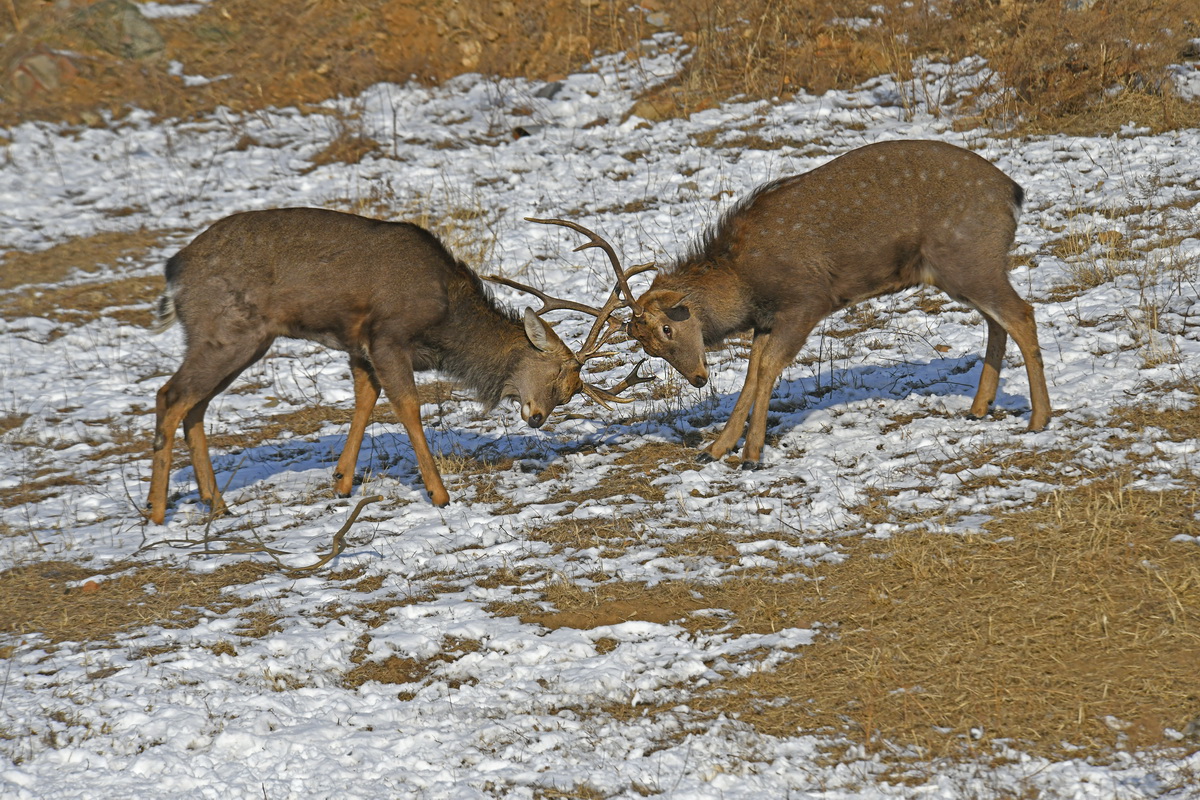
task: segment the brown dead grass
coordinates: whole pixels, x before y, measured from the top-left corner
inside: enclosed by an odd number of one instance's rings
[[[81,324],[104,317],[141,327],[149,326],[153,320],[151,305],[163,290],[163,279],[156,277],[129,277],[75,285],[27,287],[12,293],[0,295],[0,315],[7,319],[34,316],[72,324]]]
[[[1181,402],[1177,407],[1161,409],[1147,404],[1139,404],[1118,408],[1113,415],[1113,420],[1119,427],[1141,433],[1152,427],[1159,433],[1158,438],[1178,442],[1196,439],[1200,439],[1200,385],[1189,384],[1180,387],[1190,398]],[[1178,387],[1168,386],[1147,387],[1147,394],[1162,395]]]
[[[0,572],[0,634],[23,636],[38,634],[51,644],[65,641],[108,642],[117,634],[150,624],[177,627],[190,627],[205,609],[221,612],[250,603],[223,591],[229,587],[253,583],[275,567],[247,561],[223,567],[205,575],[170,567],[151,567],[121,564],[98,570],[70,562],[47,561]],[[69,588],[68,583],[129,570],[126,575]]]
[[[902,0],[862,0],[858,2],[749,0],[735,6],[716,0],[651,0],[642,6],[551,0],[534,5],[480,0],[364,0],[315,4],[307,0],[229,0],[191,17],[154,21],[167,43],[164,54],[137,62],[106,54],[66,23],[78,4],[16,0],[10,4],[21,32],[0,43],[0,62],[9,65],[0,125],[31,118],[100,121],[100,110],[119,115],[132,105],[175,117],[209,111],[221,104],[240,112],[269,106],[310,105],[334,96],[352,96],[375,82],[408,78],[434,84],[467,71],[551,81],[581,67],[595,53],[638,52],[650,34],[667,29],[681,35],[692,57],[680,75],[642,100],[634,112],[649,119],[694,112],[738,95],[764,99],[850,88],[883,73],[912,78],[917,58],[952,61],[983,55],[999,75],[1001,101],[966,109],[964,125],[995,124],[1009,130],[1015,120],[1029,130],[1080,133],[1112,132],[1131,121],[1158,130],[1196,125],[1200,104],[1180,102],[1165,86],[1165,65],[1178,62],[1197,25],[1191,0],[1101,0],[1088,11],[1070,11],[1062,4],[1025,0],[913,3]],[[10,72],[22,59],[47,49],[67,53],[60,89],[17,91]],[[906,91],[900,101],[908,108],[925,101],[936,114],[945,111],[937,87]],[[183,63],[186,74],[232,77],[188,89],[166,71],[171,59]],[[356,160],[373,145],[349,134],[333,160]],[[517,99],[511,113],[534,113],[526,100]],[[0,28],[13,29],[14,15],[0,13]],[[846,24],[857,17],[870,25]]]
[[[434,675],[439,665],[452,663],[468,653],[476,652],[481,648],[480,641],[455,637],[444,637],[439,653],[428,659],[416,659],[409,657],[390,655],[381,660],[365,660],[372,637],[364,635],[360,638],[350,659],[356,666],[344,673],[342,681],[345,687],[355,689],[370,681],[388,684],[423,684]],[[462,681],[450,680],[447,684],[453,689],[463,685]],[[401,693],[401,699],[411,699],[413,692]]]
[[[256,0],[229,0],[190,17],[153,21],[165,40],[165,53],[138,62],[107,54],[68,24],[77,3],[44,4],[38,0],[14,0],[22,31],[0,45],[0,62],[11,64],[40,46],[81,55],[70,58],[69,78],[62,90],[20,93],[10,87],[0,113],[0,125],[28,117],[96,121],[99,110],[121,115],[129,104],[170,116],[185,116],[224,105],[238,112],[265,107],[314,104],[335,96],[350,96],[377,82],[412,79],[434,83],[465,72],[536,77],[559,77],[586,62],[595,47],[612,53],[641,38],[639,18],[605,3],[594,8],[571,0],[549,0],[535,5],[472,0],[468,2],[372,0],[315,4],[306,0],[261,3]],[[170,60],[182,61],[186,74],[233,77],[188,89],[166,72]],[[0,26],[12,27],[11,15],[0,12]]]
[[[1175,534],[1196,532],[1196,491],[1150,492],[1130,489],[1121,478],[1058,493],[1037,508],[996,521],[980,536],[916,534],[851,546],[852,559],[826,572],[821,597],[809,590],[794,599],[818,618],[837,621],[836,636],[822,639],[779,668],[726,682],[702,701],[709,712],[733,714],[764,732],[790,736],[798,731],[838,732],[873,750],[884,741],[919,748],[927,756],[985,752],[991,743],[1008,739],[1029,752],[1062,757],[1070,745],[1084,748],[1069,755],[1105,754],[1119,747],[1165,745],[1164,728],[1183,730],[1200,712],[1194,665],[1200,662],[1200,551],[1193,544],[1170,541]]]
[[[36,252],[9,251],[0,256],[0,291],[28,284],[57,284],[75,272],[92,273],[103,267],[117,264],[120,260],[140,257],[156,246],[172,232],[162,230],[139,230],[130,232],[105,232],[83,237],[77,237]],[[5,304],[0,307],[0,313],[9,314],[8,307],[12,293],[0,294]]]

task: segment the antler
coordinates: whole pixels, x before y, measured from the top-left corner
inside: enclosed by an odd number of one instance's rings
[[[579,311],[599,318],[601,311],[592,306],[551,296],[536,288],[498,275],[486,275],[485,280],[506,285],[534,296],[542,302],[542,307],[534,312],[540,316],[550,311],[557,310],[570,310]]]
[[[617,288],[613,291],[619,291],[624,297],[623,305],[628,306],[636,318],[642,316],[644,310],[634,299],[626,278],[637,273],[632,271],[626,272],[622,270],[618,256],[611,244],[594,232],[572,221],[560,219],[545,219],[526,217],[527,221],[542,224],[553,224],[563,226],[576,231],[588,237],[589,241],[575,248],[575,253],[592,247],[600,248],[608,257],[613,267],[617,280]]]
[[[631,402],[633,398],[619,397],[620,393],[637,384],[649,382],[655,380],[654,376],[643,376],[638,372],[645,359],[641,359],[634,367],[620,382],[609,389],[604,389],[584,382],[584,393],[594,400],[606,409],[611,409],[610,402],[625,403]]]
[[[542,302],[542,306],[534,312],[540,316],[552,310],[573,310],[591,315],[597,318],[575,357],[581,365],[593,359],[613,354],[599,350],[621,326],[620,321],[612,319],[612,313],[624,306],[629,306],[637,317],[644,311],[633,299],[626,279],[654,268],[654,262],[638,265],[623,271],[613,247],[595,233],[573,222],[556,219],[539,219],[526,217],[528,221],[545,224],[558,224],[575,230],[589,237],[589,242],[575,248],[575,252],[594,247],[602,248],[612,264],[618,280],[603,306],[599,308],[582,303],[552,296],[534,287],[497,275],[484,276],[486,280],[502,284],[530,294]],[[637,384],[653,381],[655,377],[639,375],[638,369],[646,359],[642,359],[617,385],[607,389],[583,382],[583,393],[607,409],[611,409],[610,402],[624,403],[631,402],[630,398],[619,397],[620,393]]]

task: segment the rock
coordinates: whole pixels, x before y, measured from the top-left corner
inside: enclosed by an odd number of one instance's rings
[[[137,6],[128,0],[102,0],[76,14],[72,23],[99,47],[109,53],[126,58],[143,59],[161,52],[165,47],[164,40],[155,27],[143,17]]]
[[[9,76],[9,83],[19,96],[29,99],[42,95],[54,94],[60,87],[71,80],[76,73],[71,60],[65,55],[51,50],[42,44],[29,53],[18,58],[14,63]]]

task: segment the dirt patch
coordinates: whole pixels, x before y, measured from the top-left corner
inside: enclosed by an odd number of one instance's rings
[[[21,635],[39,634],[51,644],[66,641],[88,642],[105,641],[119,633],[150,624],[171,627],[189,627],[207,608],[218,613],[251,603],[224,592],[225,588],[252,583],[276,567],[248,561],[224,567],[204,575],[184,569],[161,567],[135,567],[130,564],[115,565],[100,571],[66,561],[41,562],[0,572],[0,634]],[[67,585],[95,577],[99,579],[73,587]],[[102,576],[126,572],[108,580]]]

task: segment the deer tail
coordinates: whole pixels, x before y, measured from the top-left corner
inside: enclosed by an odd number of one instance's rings
[[[178,270],[178,266],[175,262],[176,257],[172,257],[167,263],[167,283],[165,291],[158,299],[155,310],[155,320],[150,331],[155,334],[161,334],[174,325],[177,319],[175,299],[176,289],[174,278]]]

